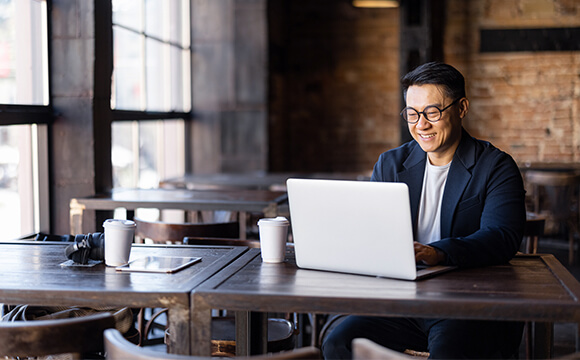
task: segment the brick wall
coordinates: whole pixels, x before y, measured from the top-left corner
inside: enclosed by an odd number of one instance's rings
[[[580,51],[554,51],[481,53],[480,48],[480,31],[487,29],[514,29],[580,27],[580,2],[575,0],[449,0],[445,42],[445,60],[458,67],[466,76],[468,96],[471,102],[470,112],[464,124],[474,136],[488,140],[509,153],[520,163],[551,162],[578,162],[580,158]]]
[[[369,171],[380,153],[400,144],[399,35],[399,10],[353,9],[348,1],[328,0],[270,1],[270,52],[269,169],[273,171]],[[464,125],[473,136],[488,140],[513,155],[518,162],[576,162],[580,160],[580,51],[506,52],[480,53],[480,31],[488,29],[507,29],[580,27],[580,0],[448,0],[444,42],[444,60],[455,66],[465,75],[471,108]]]
[[[399,141],[399,115],[400,98],[398,72],[398,10],[365,10],[353,8],[348,1],[324,0],[292,0],[281,2],[270,2],[270,114],[269,119],[270,141],[269,168],[273,171],[367,171],[371,169],[379,154],[386,149],[396,146]]]

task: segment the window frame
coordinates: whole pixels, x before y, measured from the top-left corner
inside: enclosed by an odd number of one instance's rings
[[[182,104],[189,108],[189,111],[177,111],[173,110],[165,111],[139,110],[131,109],[113,108],[113,103],[116,103],[113,98],[115,96],[113,88],[115,65],[113,62],[112,67],[112,75],[110,76],[109,87],[111,102],[108,110],[110,115],[111,124],[118,122],[133,122],[137,124],[150,121],[182,120],[184,128],[183,140],[184,148],[184,162],[183,167],[185,172],[189,171],[191,162],[189,153],[190,145],[190,132],[193,115],[191,100],[191,92],[192,76],[190,71],[182,75],[189,76],[187,88],[189,100],[189,104]],[[113,19],[113,10],[111,5],[110,31],[112,40],[110,46],[111,58],[115,58],[114,39],[114,28],[117,27],[134,32],[147,39],[151,39],[189,52],[187,68],[191,69],[192,54],[193,50],[191,44],[191,40],[187,39],[184,44],[178,43],[170,39],[166,39],[162,36],[146,33],[142,30],[137,30],[122,24],[115,23]],[[189,25],[191,22],[191,1],[188,1],[188,9],[187,16]],[[141,60],[145,63],[147,54],[145,52]],[[146,82],[144,85],[144,93],[148,91]],[[139,137],[133,140],[139,142]],[[146,108],[147,103],[143,103],[144,107]],[[188,32],[191,26],[187,26]],[[110,0],[111,4],[114,0]]]
[[[50,212],[50,170],[51,166],[49,158],[51,125],[54,121],[53,99],[51,88],[51,80],[52,22],[51,16],[52,0],[46,0],[46,5],[46,34],[46,57],[47,105],[15,104],[0,103],[0,126],[23,125],[30,125],[30,134],[33,139],[29,159],[32,165],[31,178],[25,180],[32,185],[32,194],[24,196],[18,192],[22,203],[24,198],[32,201],[32,219],[22,219],[23,223],[32,221],[33,232],[49,231],[51,225]],[[32,234],[20,234],[24,239]],[[21,204],[21,214],[28,211],[23,211],[22,206],[29,206]]]
[[[49,105],[24,105],[4,104],[0,104],[0,126],[8,125],[43,124],[51,124],[54,118],[51,102],[50,88],[49,90]],[[50,74],[48,74],[49,78],[50,83]]]

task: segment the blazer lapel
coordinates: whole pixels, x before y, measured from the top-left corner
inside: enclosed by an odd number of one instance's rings
[[[471,173],[470,169],[475,165],[475,145],[470,135],[463,129],[461,142],[456,152],[448,174],[441,206],[441,238],[450,237],[455,211],[466,188],[471,179]]]
[[[426,153],[417,145],[404,162],[403,165],[405,169],[398,174],[398,181],[406,183],[409,188],[410,202],[413,225],[415,229],[417,223],[418,211],[419,205],[426,162]]]

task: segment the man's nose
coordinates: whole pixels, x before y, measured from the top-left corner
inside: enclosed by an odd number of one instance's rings
[[[419,113],[419,118],[417,124],[416,122],[416,127],[425,128],[430,126],[431,124],[426,118],[424,113]]]

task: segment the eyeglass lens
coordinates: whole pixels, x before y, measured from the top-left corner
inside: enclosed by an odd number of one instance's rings
[[[440,119],[441,115],[441,111],[438,107],[434,106],[428,106],[422,112],[418,112],[418,111],[412,108],[408,108],[404,109],[401,113],[403,117],[407,122],[411,122],[413,123],[418,122],[420,114],[422,113],[426,119],[426,120],[431,121],[436,121]]]

